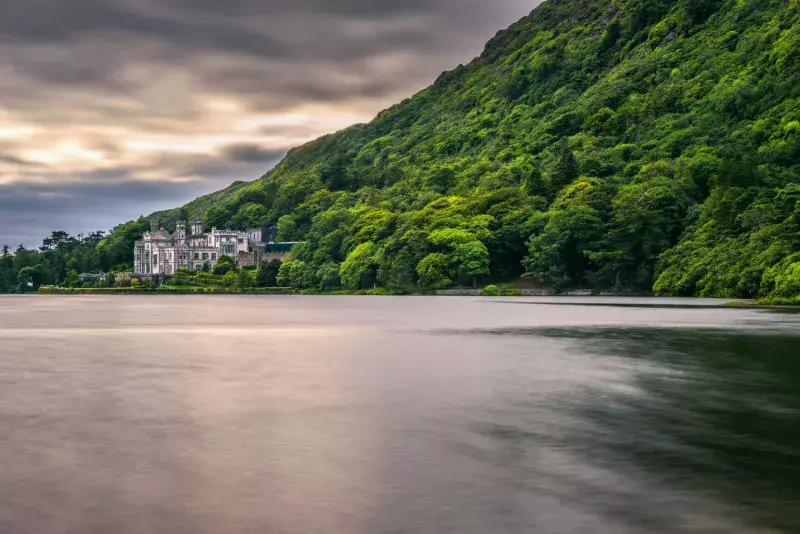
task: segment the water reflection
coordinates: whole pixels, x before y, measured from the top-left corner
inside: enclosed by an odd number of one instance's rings
[[[526,299],[192,296],[156,298],[0,298],[0,533],[97,534],[232,534],[262,532],[295,534],[443,534],[661,534],[798,532],[798,408],[800,316],[720,307],[678,307],[694,301],[607,300],[609,308],[573,298],[574,305],[521,305]]]
[[[568,467],[585,462],[596,471],[565,469],[540,461],[535,467],[535,478],[547,479],[558,496],[645,529],[661,532],[727,532],[755,525],[787,533],[800,532],[800,399],[800,337],[778,332],[735,332],[717,329],[654,328],[554,328],[521,330],[505,329],[494,334],[542,337],[568,342],[586,355],[628,360],[619,364],[634,372],[623,384],[607,383],[585,387],[579,392],[549,400],[552,417],[546,425],[536,425],[524,418],[486,425],[483,430],[512,449],[523,450],[545,448],[557,463],[559,455]],[[720,522],[718,515],[727,516],[726,522]]]

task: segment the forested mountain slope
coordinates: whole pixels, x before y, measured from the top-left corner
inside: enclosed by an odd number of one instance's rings
[[[277,224],[284,240],[305,240],[285,269],[284,280],[298,287],[371,287],[375,283],[399,290],[514,278],[524,274],[547,285],[654,290],[666,294],[738,297],[800,295],[800,1],[790,0],[550,0],[490,41],[479,59],[441,75],[430,88],[380,114],[373,122],[330,135],[293,150],[275,169],[253,183],[241,184],[160,215],[168,221],[182,214],[203,217],[208,227]],[[100,247],[117,247],[138,223],[129,223],[110,236]]]

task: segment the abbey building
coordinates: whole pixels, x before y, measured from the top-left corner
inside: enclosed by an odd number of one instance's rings
[[[170,233],[155,221],[151,221],[151,230],[143,235],[134,245],[134,273],[141,275],[173,275],[179,268],[200,271],[208,264],[208,269],[212,269],[222,255],[228,256],[237,262],[239,258],[249,258],[251,247],[262,247],[266,237],[261,229],[249,230],[245,232],[212,228],[211,233],[203,233],[201,221],[195,220],[191,222],[191,232],[187,232],[186,222],[177,221],[175,233]]]

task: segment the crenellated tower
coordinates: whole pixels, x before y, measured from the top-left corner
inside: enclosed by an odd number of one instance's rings
[[[175,235],[176,239],[181,242],[185,241],[186,237],[186,221],[182,220],[178,220],[176,224],[176,228]]]

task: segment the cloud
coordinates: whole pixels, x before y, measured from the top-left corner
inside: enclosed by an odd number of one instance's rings
[[[25,160],[12,155],[5,155],[0,153],[0,163],[19,166],[30,166],[31,163]]]
[[[226,161],[237,162],[255,163],[270,162],[274,162],[284,155],[284,151],[265,149],[257,145],[247,144],[225,146],[222,154]]]
[[[389,3],[370,0],[225,0],[38,0],[34,2],[0,2],[0,95],[0,243],[25,239],[36,245],[42,234],[59,225],[83,232],[110,226],[151,209],[174,206],[233,181],[256,179],[292,147],[357,122],[369,121],[380,110],[430,84],[440,72],[477,56],[488,37],[533,9],[540,0],[397,0]]]

